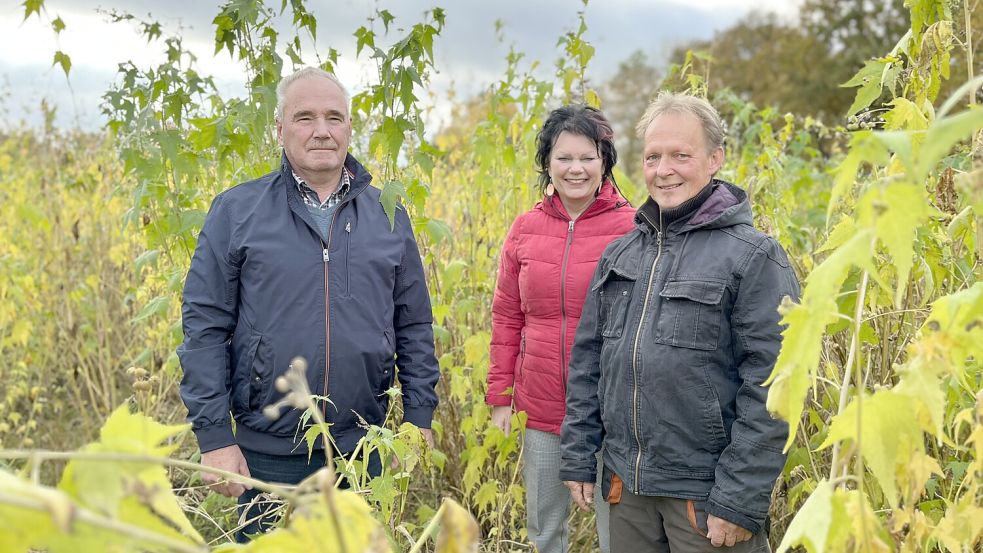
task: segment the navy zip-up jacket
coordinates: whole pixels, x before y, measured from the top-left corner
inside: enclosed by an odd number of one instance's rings
[[[404,420],[422,428],[429,428],[437,401],[435,386],[440,374],[434,352],[431,305],[419,252],[406,211],[398,206],[393,229],[380,203],[380,190],[370,186],[371,176],[351,154],[344,165],[351,176],[351,188],[337,208],[326,236],[320,234],[297,189],[288,160],[284,156],[280,170],[222,192],[214,200],[201,231],[185,285],[182,310],[184,341],[177,351],[184,371],[180,390],[202,453],[234,444],[256,451],[277,455],[306,452],[299,410],[289,409],[276,420],[266,419],[261,410],[284,396],[273,387],[276,378],[285,373],[293,357],[301,356],[308,362],[307,379],[312,393],[330,398],[323,408],[339,451],[350,452],[366,431],[358,423],[383,424],[388,406],[387,391],[397,374],[402,388]]]

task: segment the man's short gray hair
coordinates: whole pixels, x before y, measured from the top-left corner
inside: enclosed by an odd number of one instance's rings
[[[351,96],[347,89],[335,75],[317,67],[305,67],[282,78],[279,82],[276,89],[277,101],[277,105],[275,117],[278,122],[282,118],[285,107],[286,93],[290,85],[301,79],[308,78],[325,78],[336,84],[342,92],[349,115],[351,111]]]
[[[688,94],[661,91],[649,105],[636,126],[637,135],[642,139],[651,124],[657,117],[666,114],[677,114],[688,113],[694,115],[700,122],[703,129],[708,151],[711,152],[724,145],[725,129],[722,121],[717,111],[707,100]]]

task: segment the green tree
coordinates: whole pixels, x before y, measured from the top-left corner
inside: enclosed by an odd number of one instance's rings
[[[602,86],[603,112],[614,127],[619,156],[619,166],[630,179],[637,184],[642,182],[641,166],[642,142],[635,132],[635,125],[647,106],[658,90],[662,79],[660,70],[652,63],[643,51],[637,50],[619,64],[616,73]]]
[[[702,65],[709,63],[710,67],[696,67],[697,71],[709,75],[710,90],[729,88],[742,97],[760,105],[775,105],[781,110],[814,115],[828,122],[841,121],[854,98],[856,91],[839,86],[852,77],[865,61],[891,50],[908,29],[908,16],[902,0],[805,0],[796,20],[789,22],[772,13],[753,12],[729,28],[719,32],[710,40],[692,42],[675,49],[671,58],[674,63],[683,62],[687,50],[709,52],[709,61],[697,61]]]

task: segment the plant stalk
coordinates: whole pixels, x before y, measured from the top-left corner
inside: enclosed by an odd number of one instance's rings
[[[869,273],[864,271],[861,282],[858,288],[854,319],[854,325],[847,362],[844,368],[843,380],[841,384],[837,414],[842,414],[848,403],[849,397],[850,381],[854,371],[859,343],[859,336],[867,287],[869,279]],[[831,467],[829,479],[833,480],[841,476],[840,443],[835,443],[833,447]],[[859,387],[863,384],[858,381],[858,397],[862,391]],[[858,426],[860,421],[858,415]]]

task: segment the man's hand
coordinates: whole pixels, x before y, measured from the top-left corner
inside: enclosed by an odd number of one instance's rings
[[[578,508],[583,511],[590,511],[594,500],[594,490],[595,484],[591,482],[564,481],[564,485],[569,489],[572,497]]]
[[[420,431],[425,441],[431,449],[434,448],[434,439],[432,429],[426,428],[419,428]]]
[[[510,435],[511,425],[512,406],[494,406],[492,410],[491,419],[494,425],[502,430],[506,435]]]
[[[741,542],[747,541],[752,537],[752,533],[748,530],[728,521],[713,515],[708,515],[707,524],[708,528],[708,532],[707,536],[711,543],[715,547],[727,546],[729,547]]]
[[[250,473],[243,455],[239,447],[234,444],[219,449],[206,452],[201,454],[201,464],[205,466],[220,469],[250,478]],[[238,497],[252,487],[245,484],[228,481],[216,474],[208,472],[201,472],[202,479],[209,488],[222,495],[230,497]]]

